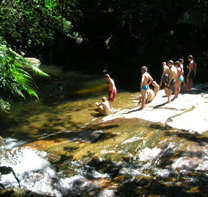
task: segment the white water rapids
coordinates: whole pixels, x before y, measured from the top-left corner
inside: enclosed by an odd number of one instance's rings
[[[56,172],[55,166],[51,165],[47,158],[47,153],[43,151],[35,151],[30,148],[26,147],[18,147],[26,142],[19,142],[14,139],[9,138],[5,138],[5,145],[6,149],[10,149],[9,151],[1,152],[0,159],[0,166],[12,167],[16,175],[20,181],[21,189],[29,190],[41,194],[47,194],[50,196],[60,196],[76,195],[78,191],[87,192],[90,190],[95,189],[98,185],[92,181],[85,177],[89,177],[93,180],[100,178],[108,178],[108,174],[101,174],[99,173],[89,166],[80,164],[73,161],[69,162],[69,168],[74,169],[76,175],[74,175],[71,177],[67,177],[61,172]],[[4,185],[5,188],[18,188],[19,186],[15,178],[12,173],[0,176],[0,183]]]

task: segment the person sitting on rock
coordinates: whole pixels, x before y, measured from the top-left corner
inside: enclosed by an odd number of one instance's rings
[[[98,107],[99,114],[106,116],[110,114],[110,107],[109,103],[106,98],[107,97],[102,97],[102,103],[100,103],[96,102],[96,106]]]

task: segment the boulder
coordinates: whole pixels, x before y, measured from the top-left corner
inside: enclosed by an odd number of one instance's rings
[[[40,60],[32,57],[25,57],[26,60],[30,62],[33,66],[38,67],[42,64],[41,63]]]

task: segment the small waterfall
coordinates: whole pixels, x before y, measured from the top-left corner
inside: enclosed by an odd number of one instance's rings
[[[50,196],[57,196],[59,197],[71,195],[75,196],[79,194],[82,195],[90,190],[98,188],[99,186],[94,180],[101,178],[109,178],[108,174],[103,174],[99,173],[93,168],[87,165],[83,165],[78,163],[74,161],[68,161],[68,165],[71,170],[74,171],[72,176],[70,177],[61,171],[57,172],[54,165],[50,164],[50,163],[47,159],[47,153],[43,151],[37,151],[25,146],[20,147],[18,146],[26,143],[22,141],[18,141],[14,139],[9,138],[4,140],[6,149],[0,156],[0,166],[7,166],[13,168],[16,175],[20,182],[21,189],[29,190],[41,194],[46,194]],[[0,183],[6,188],[20,188],[14,176],[10,172],[10,174],[0,176]]]

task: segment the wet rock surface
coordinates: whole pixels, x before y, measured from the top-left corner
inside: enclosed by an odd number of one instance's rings
[[[15,122],[10,128],[6,122],[3,133],[6,137],[8,133],[20,139],[24,138],[26,142],[22,145],[16,151],[26,148],[41,151],[45,151],[47,154],[46,158],[55,175],[51,175],[51,171],[42,170],[36,170],[30,174],[28,172],[22,175],[24,179],[21,184],[37,182],[47,176],[46,185],[50,186],[47,192],[42,192],[50,196],[120,196],[203,196],[207,196],[208,190],[207,186],[208,180],[208,141],[206,132],[207,119],[207,115],[206,111],[208,94],[206,85],[193,87],[192,91],[188,93],[183,91],[178,98],[166,105],[167,99],[162,89],[158,94],[157,97],[142,110],[137,109],[141,106],[137,106],[129,99],[132,93],[122,92],[118,93],[113,104],[115,110],[110,116],[102,117],[89,115],[94,110],[94,104],[101,96],[90,99],[82,100],[78,100],[72,104],[66,98],[47,98],[51,103],[47,102],[43,99],[36,105],[37,111],[33,108],[34,102],[30,105],[24,106],[24,111],[16,113]],[[52,192],[51,190],[58,190],[57,195]],[[16,152],[9,151],[13,157]],[[137,93],[133,93],[135,97]],[[7,131],[5,127],[9,127]]]
[[[167,103],[167,98],[165,94],[164,90],[160,90],[155,98],[151,103],[147,104],[144,109],[140,110],[140,106],[129,109],[122,110],[107,117],[103,120],[107,120],[120,117],[131,118],[139,118],[157,123],[161,123],[175,128],[186,130],[192,132],[204,133],[204,132],[208,131],[207,125],[208,115],[207,111],[208,109],[208,86],[202,85],[194,85],[189,93],[183,90],[180,94],[178,98],[174,99],[171,103]]]

